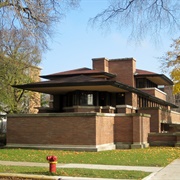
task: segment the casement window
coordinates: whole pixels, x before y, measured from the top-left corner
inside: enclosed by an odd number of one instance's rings
[[[139,88],[144,88],[157,87],[157,85],[149,80],[144,78],[137,78],[136,81],[136,87]]]
[[[124,105],[125,103],[125,93],[117,93],[116,96],[116,104],[119,105]]]
[[[79,105],[93,105],[93,93],[89,92],[80,92],[79,96],[80,94],[79,98],[80,102]]]

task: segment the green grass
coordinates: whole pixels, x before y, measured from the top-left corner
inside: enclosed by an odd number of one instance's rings
[[[93,164],[116,165],[143,166],[165,166],[171,162],[175,159],[180,158],[180,148],[162,147],[152,147],[154,148],[139,149],[123,150],[119,150],[96,152],[78,152],[72,151],[50,150],[46,150],[24,149],[0,149],[0,160],[10,161],[14,161],[41,162],[48,163],[46,159],[47,155],[56,155],[58,158],[58,163],[74,163]],[[141,179],[150,173],[138,171],[121,171],[103,170],[81,169],[69,169],[57,168],[57,173],[54,175],[63,176],[100,177],[101,178],[117,178],[122,179],[120,178],[131,179]],[[48,168],[32,167],[26,167],[4,166],[0,166],[0,172],[22,173],[29,174],[33,174],[50,175]]]
[[[0,166],[1,172],[12,173],[34,174],[39,175],[48,175],[63,176],[82,177],[90,177],[103,178],[107,178],[122,179],[120,178],[127,179],[141,179],[145,177],[150,174],[150,173],[139,171],[127,171],[109,170],[100,170],[82,169],[69,169],[63,168],[57,169],[56,173],[52,174],[48,172],[48,168],[27,167],[9,166]]]
[[[58,163],[77,163],[90,164],[121,165],[144,166],[165,166],[177,158],[180,158],[180,148],[162,147],[157,147],[153,148],[140,149],[122,150],[105,151],[99,152],[77,152],[71,151],[49,150],[44,150],[22,149],[1,149],[0,152],[0,160],[13,161],[17,161],[38,162],[47,162],[46,157],[46,156],[51,155],[56,155],[58,158]]]

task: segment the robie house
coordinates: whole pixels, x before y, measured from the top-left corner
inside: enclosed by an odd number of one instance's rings
[[[177,106],[166,101],[166,93],[157,88],[160,86],[168,86],[174,84],[169,78],[162,74],[158,74],[147,71],[136,69],[136,60],[132,58],[114,59],[97,58],[92,59],[93,69],[83,68],[42,76],[41,77],[48,80],[35,83],[13,86],[16,88],[50,94],[53,100],[50,107],[46,108],[39,108],[39,114],[8,115],[7,132],[7,147],[23,147],[52,148],[72,150],[79,150],[96,151],[123,148],[143,148],[152,145],[162,145],[179,146],[180,142],[180,133],[179,131],[180,117],[179,113],[171,111],[171,108],[176,108]]]

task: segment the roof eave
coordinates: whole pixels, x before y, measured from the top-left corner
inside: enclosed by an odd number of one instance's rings
[[[75,73],[76,74],[71,74],[67,75],[69,74],[54,75],[43,75],[39,77],[46,79],[50,79],[61,78],[62,76],[62,78],[66,77],[75,76],[75,75],[79,76],[80,74],[79,72],[79,74]],[[109,73],[105,72],[100,72],[98,73],[82,73],[81,75],[93,75],[91,76],[96,75],[103,75],[110,78],[116,77],[116,75],[114,74]]]
[[[121,82],[113,81],[97,81],[95,82],[73,82],[63,83],[59,84],[61,87],[70,86],[87,86],[108,85],[114,86],[125,90],[126,91],[130,91],[138,95],[146,98],[153,101],[163,105],[170,106],[173,108],[177,108],[179,107],[173,104],[158,98],[140,90],[128,85],[120,83]],[[14,85],[13,87],[22,89],[27,90],[36,91],[31,88],[37,88],[45,87],[43,88],[49,87],[53,87],[58,86],[58,85],[58,83],[45,84],[41,83],[43,84],[31,83],[33,84],[18,85]]]
[[[165,81],[169,84],[167,85],[174,85],[173,81],[163,74],[136,74],[133,76],[138,77],[145,77],[143,78],[150,77],[160,77]]]
[[[133,87],[127,85],[123,85],[125,88],[126,90],[131,91],[150,100],[160,103],[160,104],[169,106],[173,108],[178,108],[178,106],[176,106],[176,105],[163,100],[149,94]],[[120,85],[120,84],[122,85],[122,84],[118,82],[116,82],[116,86]],[[122,88],[122,86],[120,87]]]

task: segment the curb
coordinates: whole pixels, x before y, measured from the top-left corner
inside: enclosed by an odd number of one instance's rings
[[[56,180],[60,177],[54,176],[55,177],[42,175],[37,175],[23,174],[8,173],[0,173],[0,178],[6,178],[10,177],[14,178],[18,178],[31,179],[38,180],[42,179],[47,180]]]
[[[53,176],[37,175],[31,175],[23,174],[7,173],[0,173],[0,179],[3,178],[10,178],[8,177],[15,178],[22,178],[17,180],[128,180],[130,179],[117,179],[101,178],[97,178],[81,177],[77,177],[61,176]],[[136,179],[132,179],[130,180],[135,180]]]

